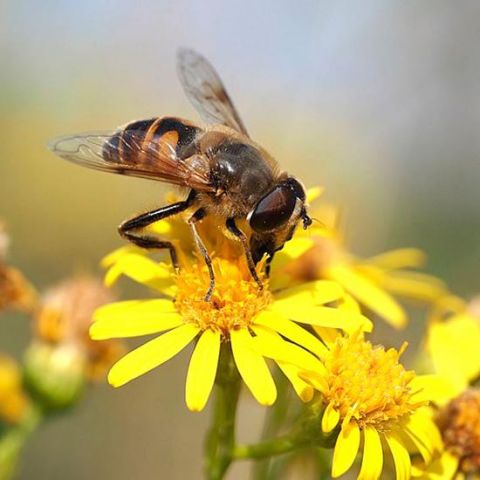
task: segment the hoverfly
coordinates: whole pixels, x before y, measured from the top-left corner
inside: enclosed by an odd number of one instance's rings
[[[62,158],[97,170],[161,181],[190,189],[186,199],[145,213],[125,221],[118,228],[120,235],[136,245],[148,249],[168,249],[174,268],[178,271],[177,255],[172,243],[142,233],[142,229],[155,222],[183,212],[188,212],[188,222],[196,244],[208,267],[210,284],[205,300],[210,299],[214,289],[215,277],[210,256],[197,230],[197,223],[211,213],[225,219],[225,233],[241,242],[251,274],[261,289],[262,283],[254,266],[267,254],[267,275],[273,255],[291,238],[298,223],[302,221],[305,229],[313,222],[307,214],[305,189],[298,180],[279,169],[274,159],[261,147],[251,140],[220,78],[210,63],[202,56],[192,50],[182,49],[177,54],[178,75],[186,95],[208,126],[203,127],[189,121],[174,117],[160,117],[132,122],[115,131],[86,133],[60,137],[49,143],[50,149]],[[235,223],[240,219],[247,219],[252,234],[248,236]]]

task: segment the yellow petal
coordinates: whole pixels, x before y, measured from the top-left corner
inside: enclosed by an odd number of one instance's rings
[[[350,469],[357,455],[360,444],[360,431],[356,422],[351,422],[342,428],[337,439],[333,455],[332,468],[332,477],[336,478],[342,475]]]
[[[183,324],[182,318],[176,311],[172,301],[165,299],[156,299],[154,300],[139,300],[118,302],[102,306],[95,311],[94,316],[94,323],[90,328],[90,335],[93,340],[100,340],[110,338],[116,338],[140,336],[158,332],[170,329]]]
[[[110,269],[107,273],[104,281],[109,285],[118,279],[119,275],[124,275],[132,279],[137,282],[159,291],[162,292],[165,287],[171,285],[172,281],[172,273],[170,268],[165,264],[158,263],[138,253],[132,253],[121,257]]]
[[[406,448],[396,435],[391,432],[385,434],[385,438],[387,442],[393,457],[395,466],[396,474],[396,480],[408,480],[410,477],[411,467],[411,463],[409,454]]]
[[[255,324],[265,326],[276,331],[285,337],[299,345],[309,350],[313,353],[320,357],[324,357],[328,352],[325,346],[320,341],[320,340],[303,328],[275,313],[267,311],[264,311],[255,318]]]
[[[388,322],[396,328],[401,328],[405,326],[407,319],[404,311],[391,295],[379,288],[367,278],[345,264],[336,264],[329,267],[328,272],[329,277],[334,280],[339,282],[350,294],[363,304]]]
[[[300,378],[299,374],[300,370],[299,368],[291,364],[279,361],[276,362],[276,363],[291,383],[295,391],[301,400],[306,403],[311,401],[313,397],[314,393],[313,387],[306,382]]]
[[[133,316],[127,319],[125,318],[116,319],[110,318],[98,320],[90,326],[89,332],[90,336],[93,340],[102,340],[114,338],[123,338],[141,336],[164,331],[180,326],[184,323],[183,318],[177,312],[168,314],[157,314],[156,317],[149,317],[137,318]]]
[[[418,375],[413,378],[409,385],[414,393],[412,396],[412,401],[417,402],[433,401],[438,405],[442,405],[449,401],[462,391],[441,375],[431,375]]]
[[[344,297],[344,289],[336,282],[325,280],[317,280],[294,287],[275,292],[275,303],[279,305],[279,309],[283,305],[301,304],[316,305],[321,305],[333,302]]]
[[[433,452],[441,450],[443,446],[441,435],[437,427],[432,418],[431,410],[427,408],[422,408],[417,410],[412,414],[411,414],[407,423],[407,430],[414,433],[422,441],[433,455]]]
[[[480,324],[476,322],[473,318],[467,315],[457,315],[451,319],[442,323],[438,322],[431,324],[428,335],[427,342],[427,348],[433,361],[434,367],[436,372],[445,377],[460,390],[466,387],[470,380],[478,376],[480,372],[480,357],[479,353],[480,337]]]
[[[363,457],[360,472],[357,480],[377,480],[381,474],[383,466],[383,454],[381,442],[379,434],[373,427],[367,426],[364,430],[364,440]]]
[[[338,425],[340,418],[340,414],[338,410],[334,408],[334,407],[330,402],[326,408],[323,415],[322,420],[322,431],[326,433],[330,432]]]
[[[239,372],[245,383],[258,402],[263,405],[271,405],[275,402],[277,394],[276,388],[273,379],[266,363],[262,356],[258,353],[254,346],[252,338],[246,329],[234,330],[230,332],[233,355]]]
[[[138,247],[132,244],[127,244],[113,251],[104,257],[101,261],[101,265],[104,269],[110,267],[118,261],[124,256],[134,253],[146,255],[147,254],[147,250]]]
[[[252,339],[252,345],[259,354],[265,357],[270,358],[276,361],[280,361],[294,365],[302,369],[322,372],[326,371],[322,363],[314,356],[305,350],[296,345],[284,340],[275,332],[265,327],[259,326],[253,326],[256,337]]]
[[[459,480],[462,478],[457,472],[459,460],[457,457],[445,450],[440,457],[434,459],[427,465],[415,465],[412,469],[413,476],[417,477],[421,480],[453,480],[451,479]]]
[[[174,356],[189,344],[198,333],[199,331],[198,327],[188,324],[179,327],[152,340],[130,352],[118,361],[111,369],[108,376],[108,380],[111,385],[115,387],[119,387],[136,378],[144,374],[165,362]]]
[[[168,314],[176,312],[175,306],[171,299],[154,299],[152,300],[132,300],[116,302],[104,305],[98,308],[94,314],[94,321],[108,319],[129,319],[134,315],[138,318],[149,318],[163,314]]]
[[[317,187],[312,187],[307,189],[306,195],[306,199],[307,203],[310,203],[314,201],[321,196],[324,191],[324,187],[316,186]]]
[[[273,263],[273,271],[275,272],[281,270],[287,266],[291,261],[300,257],[305,253],[311,248],[313,247],[314,243],[313,239],[306,237],[299,237],[297,236],[292,239],[286,243],[283,249],[275,255],[275,259]]]
[[[220,333],[206,330],[200,337],[192,355],[189,366],[186,383],[186,403],[188,408],[192,411],[201,411],[206,404],[214,383],[217,369],[220,347]]]
[[[322,340],[328,347],[330,347],[335,343],[337,339],[341,334],[338,330],[326,327],[312,326],[315,332]]]
[[[324,327],[342,329],[348,331],[360,329],[364,331],[369,331],[372,327],[371,322],[364,316],[345,311],[338,308],[317,306],[310,306],[307,304],[299,305],[293,304],[289,305],[282,303],[275,302],[269,306],[269,310],[276,312],[297,322]]]
[[[426,256],[424,252],[415,248],[402,248],[400,249],[393,250],[368,258],[363,262],[367,264],[373,264],[384,269],[393,270],[405,268],[415,268],[423,266],[426,260]]]
[[[162,236],[171,234],[173,229],[171,224],[170,221],[166,220],[160,220],[148,226],[148,231],[157,235]]]
[[[381,285],[392,294],[403,297],[424,302],[431,302],[438,299],[445,294],[447,290],[445,284],[437,278],[423,273],[406,271],[407,272],[396,272],[388,273],[384,278]]]

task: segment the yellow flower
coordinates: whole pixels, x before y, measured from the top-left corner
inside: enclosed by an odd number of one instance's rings
[[[416,474],[419,478],[427,480],[448,480],[473,475],[480,476],[480,389],[471,387],[480,375],[480,357],[479,353],[480,337],[480,320],[475,304],[469,306],[459,297],[447,296],[439,302],[431,317],[427,334],[426,347],[434,372],[439,375],[443,383],[434,398],[436,408],[433,413],[437,424],[440,430],[445,448],[440,458],[426,467],[417,469]]]
[[[371,258],[362,259],[350,253],[337,226],[338,217],[331,208],[324,208],[312,213],[313,217],[319,218],[324,224],[315,224],[305,232],[299,229],[293,239],[288,243],[280,254],[296,261],[283,261],[285,272],[294,278],[303,280],[324,279],[336,281],[360,303],[396,328],[404,327],[407,320],[406,312],[394,297],[403,297],[424,302],[432,302],[446,293],[445,286],[441,281],[431,276],[410,270],[424,265],[425,255],[417,249],[407,248],[390,251]],[[298,254],[299,245],[303,248],[309,240],[310,247],[303,255]]]
[[[17,424],[21,422],[30,405],[29,401],[22,387],[22,376],[19,368],[15,361],[6,355],[0,354],[0,423]]]
[[[276,388],[265,359],[272,358],[290,381],[303,401],[311,400],[313,393],[312,387],[298,377],[298,365],[309,365],[312,369],[319,368],[319,358],[326,353],[326,348],[318,338],[296,323],[332,329],[371,328],[370,322],[360,314],[328,306],[342,301],[343,291],[335,282],[317,281],[278,291],[272,291],[267,280],[263,277],[264,287],[260,292],[242,257],[233,259],[216,256],[212,259],[216,278],[216,286],[210,302],[203,300],[209,284],[208,268],[198,259],[184,260],[180,273],[176,276],[167,264],[154,262],[143,253],[116,250],[104,263],[111,265],[105,277],[108,284],[124,275],[160,293],[161,298],[119,302],[104,306],[96,311],[90,334],[93,339],[131,337],[166,332],[129,353],[115,364],[107,377],[112,385],[118,387],[142,375],[167,361],[196,339],[196,344],[190,361],[186,383],[186,404],[190,410],[199,411],[203,409],[209,397],[215,379],[221,343],[230,348],[237,368],[243,380],[257,401],[264,405],[270,405],[276,400]]]
[[[430,318],[426,341],[426,350],[432,362],[434,371],[447,379],[460,392],[467,388],[472,380],[476,379],[480,374],[480,317],[473,312],[461,298],[449,296],[442,299],[437,305]]]
[[[388,447],[394,459],[397,480],[410,478],[411,465],[409,451],[414,449],[420,452],[426,463],[430,462],[435,452],[441,448],[441,440],[437,429],[428,414],[426,394],[422,378],[407,370],[399,363],[399,358],[405,349],[405,345],[398,351],[392,348],[388,350],[365,341],[361,332],[348,336],[339,335],[329,343],[329,354],[323,358],[324,371],[304,372],[301,376],[312,384],[321,394],[321,401],[325,407],[321,425],[322,431],[326,433],[339,429],[333,455],[332,476],[336,478],[349,470],[354,462],[363,439],[363,458],[358,479],[379,479],[383,468],[383,446]]]

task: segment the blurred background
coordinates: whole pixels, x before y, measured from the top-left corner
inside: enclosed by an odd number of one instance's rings
[[[115,228],[127,216],[161,204],[167,188],[153,182],[98,173],[67,164],[46,150],[48,138],[77,131],[111,129],[130,120],[167,115],[198,119],[182,92],[175,71],[175,50],[180,46],[191,46],[206,55],[218,69],[254,139],[272,152],[284,168],[306,180],[307,186],[325,185],[325,198],[345,206],[348,243],[354,252],[366,255],[401,246],[417,246],[429,252],[428,271],[444,278],[455,292],[468,297],[480,291],[480,153],[480,28],[480,4],[475,1],[428,0],[423,2],[355,2],[266,0],[219,1],[58,1],[0,1],[0,214],[13,238],[9,261],[21,268],[42,289],[78,269],[97,271],[99,258],[121,244]],[[183,392],[188,351],[162,368],[117,391],[101,385],[74,412],[49,423],[29,442],[20,479],[153,478],[177,479],[200,478],[202,435],[208,423],[208,411],[195,415],[184,408]],[[19,315],[9,315],[0,321],[0,349],[16,354],[26,343],[30,327]],[[242,404],[241,439],[253,439],[264,412],[246,395]],[[246,464],[234,467],[229,478],[247,478]]]

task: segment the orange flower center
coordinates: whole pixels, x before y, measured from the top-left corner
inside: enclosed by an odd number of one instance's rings
[[[410,400],[413,392],[409,384],[416,374],[412,371],[407,371],[398,361],[405,348],[405,344],[399,351],[393,349],[386,350],[380,346],[375,346],[364,340],[360,333],[349,337],[339,337],[331,350],[326,362],[327,372],[327,388],[325,394],[326,402],[339,412],[342,419],[349,418],[354,418],[362,429],[368,425],[374,426],[377,430],[388,430],[390,422],[396,422],[402,417],[410,413],[421,405]]]
[[[205,296],[210,282],[207,267],[198,262],[193,263],[189,267],[182,269],[177,278],[177,292],[175,300],[175,304],[178,311],[186,321],[196,324],[203,330],[211,329],[221,332],[224,338],[228,338],[229,332],[233,329],[248,327],[252,322],[253,318],[272,301],[272,295],[269,290],[267,282],[264,278],[262,291],[241,262],[231,262],[218,257],[213,260],[215,276],[215,288],[210,301],[205,301]]]

